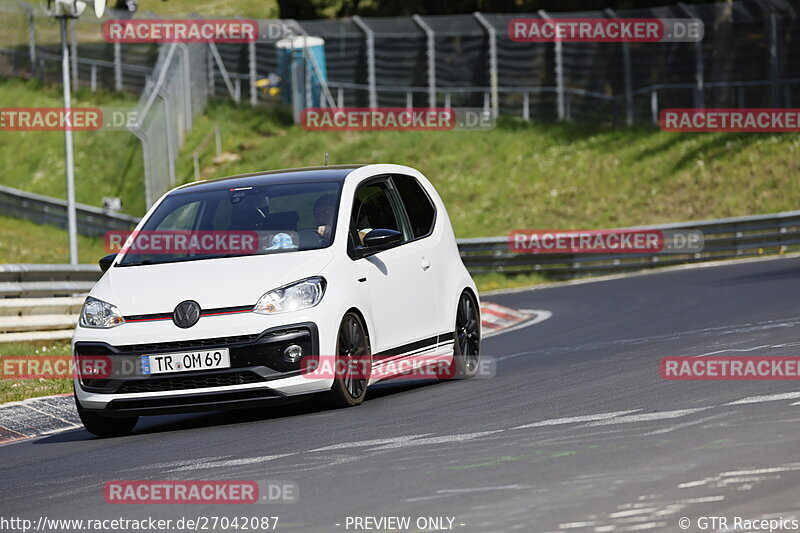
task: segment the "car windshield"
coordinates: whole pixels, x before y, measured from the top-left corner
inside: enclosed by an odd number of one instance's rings
[[[332,244],[341,187],[340,182],[307,182],[262,185],[199,191],[186,190],[169,195],[158,207],[126,244],[119,266],[132,266],[235,256],[283,253],[325,248]]]

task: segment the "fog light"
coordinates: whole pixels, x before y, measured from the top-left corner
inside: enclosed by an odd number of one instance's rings
[[[294,363],[299,361],[303,354],[303,350],[301,346],[293,344],[286,347],[283,352],[283,357],[285,361],[290,363]]]

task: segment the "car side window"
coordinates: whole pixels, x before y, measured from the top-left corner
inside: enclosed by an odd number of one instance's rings
[[[357,244],[363,246],[363,240],[367,233],[375,229],[391,229],[406,234],[408,230],[400,222],[401,218],[398,214],[398,207],[392,199],[390,190],[386,181],[378,181],[363,185],[356,190],[351,221],[351,228],[354,235],[358,240]]]
[[[392,178],[399,193],[406,211],[411,227],[414,239],[426,236],[432,231],[435,220],[436,210],[429,197],[421,185],[414,177],[402,175],[396,175]]]

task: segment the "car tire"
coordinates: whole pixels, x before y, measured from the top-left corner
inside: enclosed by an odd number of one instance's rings
[[[124,436],[130,434],[138,421],[138,417],[113,418],[104,416],[97,413],[89,412],[83,409],[75,394],[75,401],[78,414],[80,419],[86,430],[96,436],[106,438]]]
[[[454,349],[453,358],[448,368],[439,373],[439,379],[470,379],[477,375],[480,363],[481,326],[480,311],[475,298],[470,291],[464,290],[459,298],[457,306],[454,336]]]
[[[363,321],[359,315],[349,311],[342,320],[337,337],[337,350],[334,382],[330,391],[328,404],[336,408],[352,407],[361,404],[365,397],[371,369],[371,354],[369,341]]]

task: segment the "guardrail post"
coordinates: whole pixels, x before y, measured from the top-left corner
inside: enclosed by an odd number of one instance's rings
[[[214,60],[209,48],[206,56],[207,60],[208,86],[208,92],[210,96],[215,96],[215,83]]]
[[[123,77],[121,55],[121,45],[118,41],[113,44],[114,66],[114,86],[116,91],[123,91]]]
[[[292,60],[291,65],[291,102],[293,113],[293,120],[295,124],[299,124],[301,119],[302,105],[298,89],[300,77],[299,72],[300,64]]]
[[[173,103],[167,90],[162,87],[159,92],[159,96],[163,99],[165,105],[166,125],[166,133],[168,161],[168,177],[170,185],[174,186],[176,183],[176,177],[175,164],[178,147],[175,146],[177,139],[177,133],[175,130],[176,126],[174,114]]]
[[[215,43],[210,40],[207,44],[211,52],[211,54],[222,76],[230,96],[238,103],[240,103],[236,95],[236,91],[232,83],[229,75],[220,55]]]
[[[28,25],[28,41],[30,64],[31,74],[35,75],[37,68],[37,60],[35,36],[35,19],[33,9],[25,2],[20,0],[20,4],[27,13]]]
[[[780,96],[780,55],[778,39],[778,16],[770,2],[763,0],[756,0],[764,12],[766,27],[765,29],[766,33],[771,89],[771,106],[776,108],[781,107]]]
[[[427,44],[428,82],[428,104],[430,108],[436,107],[437,94],[436,91],[436,67],[435,44],[435,34],[431,27],[418,15],[414,14],[412,18],[423,31],[426,35]]]
[[[303,84],[305,100],[305,108],[311,108],[313,105],[312,96],[312,79],[310,61],[306,55],[308,51],[307,34],[303,34],[303,46],[304,68],[303,72],[304,80]],[[320,83],[323,83],[320,78]]]
[[[330,90],[329,85],[314,54],[308,49],[306,40],[309,36],[308,32],[296,21],[292,21],[298,30],[304,37],[303,57],[307,67],[306,74],[310,77],[315,73],[321,90],[320,103],[321,107],[328,107],[332,108],[337,105]],[[312,95],[310,85],[306,90],[307,107],[311,107],[311,97]]]
[[[694,43],[695,65],[695,82],[696,84],[694,92],[694,108],[699,109],[704,108],[704,70],[703,47],[702,42],[699,41]],[[700,18],[693,7],[680,2],[676,5],[690,18]]]
[[[768,42],[770,58],[770,74],[772,93],[772,106],[776,108],[781,106],[781,98],[779,85],[780,69],[780,62],[778,46],[777,29],[778,25],[777,16],[774,11],[770,9],[768,31]]]
[[[194,153],[193,154],[193,164],[194,176],[194,180],[197,181],[200,179],[199,155],[197,152],[196,152]]]
[[[659,123],[659,112],[658,93],[656,89],[651,90],[650,102],[652,122],[656,127]]]
[[[563,55],[563,44],[561,40],[556,39],[554,45],[555,67],[557,98],[557,116],[559,121],[565,121],[567,118],[566,105],[566,99],[564,82]],[[547,20],[551,18],[544,10],[539,10],[538,13],[541,18]]]
[[[122,46],[118,43],[114,43],[114,91],[122,91]]]
[[[523,104],[522,117],[525,122],[530,120],[530,92],[523,92]]]
[[[248,45],[249,69],[250,97],[250,105],[254,107],[258,104],[257,79],[256,54],[256,43],[251,41]]]
[[[633,97],[632,78],[632,70],[630,45],[627,41],[623,41],[621,45],[622,47],[624,79],[624,91],[626,110],[626,124],[629,126],[633,125],[634,119]],[[604,13],[611,18],[618,18],[615,12],[612,8],[607,8]]]
[[[73,74],[72,79],[72,85],[73,89],[77,90],[79,78],[78,65],[77,42],[76,19],[72,18],[70,21],[71,47],[70,54],[71,52],[71,66]]]
[[[739,256],[743,254],[743,250],[740,247],[739,239],[743,237],[743,233],[740,231],[736,231],[735,234],[734,248],[735,248],[736,255]]]
[[[489,73],[492,102],[492,113],[494,118],[497,118],[499,114],[499,89],[498,91],[499,79],[497,53],[497,34],[496,30],[480,12],[475,12],[474,15],[477,20],[487,30],[489,41]]]
[[[369,107],[377,107],[377,101],[375,57],[375,52],[374,33],[359,16],[353,16],[352,20],[365,34],[366,38],[367,58],[368,79],[369,91]]]

